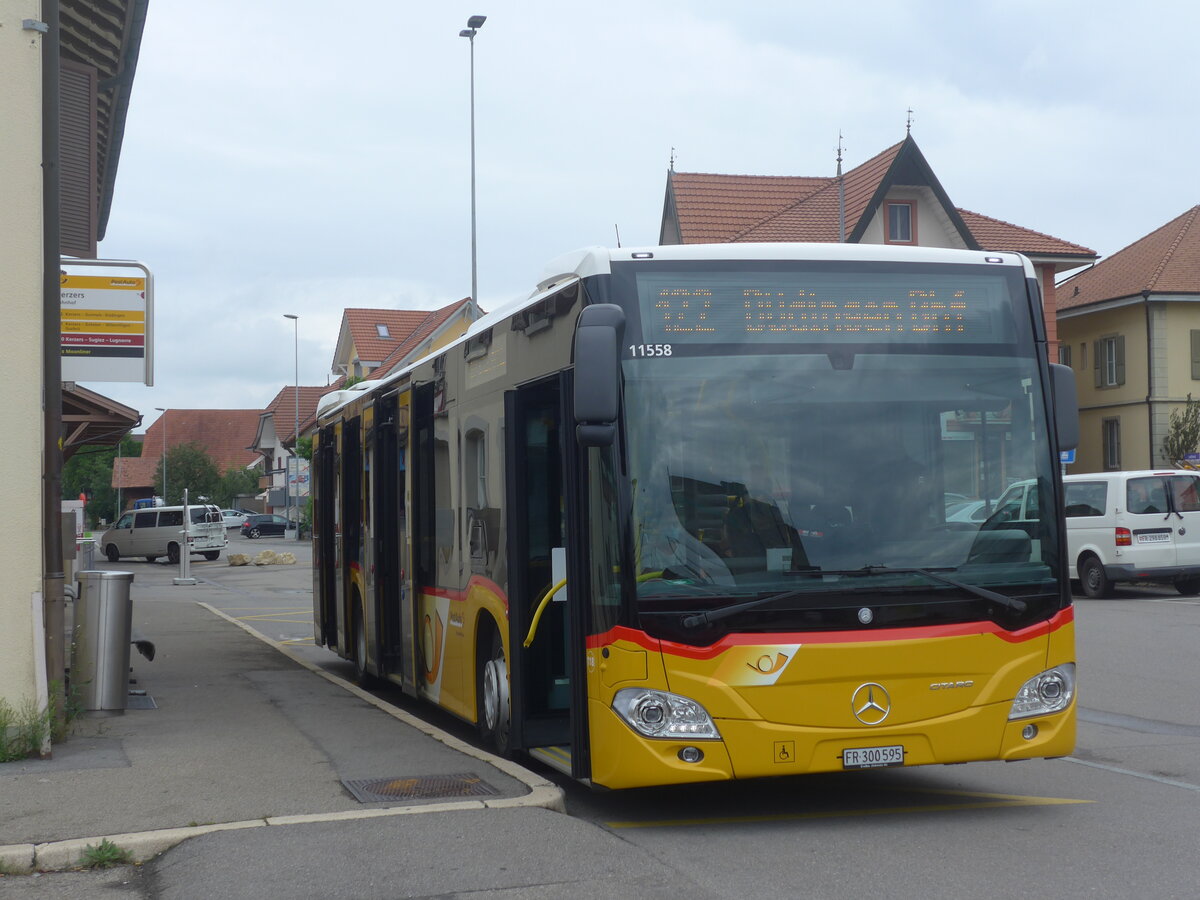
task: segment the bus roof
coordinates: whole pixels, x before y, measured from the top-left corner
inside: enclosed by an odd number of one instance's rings
[[[1032,264],[1018,253],[964,250],[945,248],[866,244],[794,243],[719,243],[615,248],[593,247],[577,250],[554,259],[546,265],[538,290],[543,290],[557,279],[573,276],[581,278],[610,272],[612,262],[647,260],[770,260],[803,261],[808,260],[906,262],[933,264],[1005,264],[1025,267],[1029,276],[1033,276]]]

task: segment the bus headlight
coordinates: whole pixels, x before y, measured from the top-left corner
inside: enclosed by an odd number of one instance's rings
[[[702,706],[689,698],[662,691],[636,688],[628,689],[619,690],[612,701],[613,708],[631,728],[643,736],[662,739],[721,740],[720,735],[712,719]]]
[[[1073,697],[1075,689],[1075,663],[1066,663],[1045,671],[1027,681],[1022,687],[1014,700],[1008,719],[1015,720],[1060,712],[1068,707]]]

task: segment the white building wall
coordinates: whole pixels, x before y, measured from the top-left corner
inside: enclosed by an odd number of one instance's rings
[[[42,34],[22,29],[23,19],[41,20],[41,4],[36,0],[0,0],[0,211],[0,307],[4,312],[5,327],[0,330],[0,365],[4,380],[8,428],[0,461],[0,549],[0,635],[4,636],[0,659],[0,697],[15,708],[32,699],[44,702],[44,677],[41,629],[42,511],[41,492],[42,452],[42,249],[41,86]]]
[[[888,192],[885,201],[914,202],[915,206],[917,246],[964,249],[966,245],[950,220],[937,197],[931,189],[924,187],[895,187]],[[884,244],[884,206],[880,205],[873,213],[863,235],[862,244]]]

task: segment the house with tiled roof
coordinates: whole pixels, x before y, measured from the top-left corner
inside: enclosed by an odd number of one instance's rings
[[[248,448],[257,455],[260,462],[260,488],[267,491],[266,504],[269,511],[282,512],[289,504],[308,496],[308,465],[306,460],[295,458],[296,437],[304,435],[307,423],[312,422],[320,397],[339,388],[341,384],[340,380],[335,384],[323,386],[287,386],[281,389],[265,409],[259,413],[257,430]]]
[[[858,166],[832,177],[727,175],[668,172],[659,244],[722,242],[841,242],[888,244],[1020,252],[1031,258],[1040,278],[1048,335],[1053,349],[1055,342],[1055,282],[1060,274],[1095,261],[1097,253],[1086,247],[954,206],[910,133],[905,139]]]
[[[464,299],[428,313],[419,325],[414,328],[408,336],[395,347],[378,369],[372,373],[372,377],[379,378],[415,360],[438,350],[461,337],[473,322],[485,314],[469,299]]]
[[[436,349],[458,338],[483,313],[469,297],[436,310],[375,309],[345,308],[334,355],[331,371],[335,377],[378,377],[395,367],[402,359],[415,358],[414,354]]]
[[[1071,473],[1152,468],[1171,464],[1161,453],[1171,411],[1182,409],[1189,395],[1200,398],[1200,206],[1196,206],[1106,259],[1061,283],[1056,297],[1060,340],[1059,361],[1076,370],[1083,437]]]
[[[155,480],[161,458],[172,449],[183,444],[195,443],[205,450],[221,474],[231,469],[248,467],[258,460],[258,455],[248,449],[259,420],[260,410],[194,409],[167,409],[146,431],[143,442],[143,456],[139,458],[122,458],[114,461],[112,487],[121,490],[123,503],[127,508],[135,500],[153,496]],[[169,489],[171,485],[169,468],[167,477]]]

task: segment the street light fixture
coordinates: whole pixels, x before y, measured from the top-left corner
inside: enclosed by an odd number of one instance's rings
[[[167,426],[165,415],[167,410],[163,408],[154,408],[164,414],[161,418],[163,429],[162,452],[163,488],[163,502],[166,503],[167,495]]]
[[[461,30],[458,36],[468,38],[470,45],[470,114],[471,144],[471,268],[472,280],[471,299],[478,305],[477,270],[476,206],[475,122],[474,101],[474,37],[486,20],[486,15],[471,15],[467,22],[467,29]]]
[[[295,414],[292,457],[296,460],[296,501],[295,508],[296,536],[298,541],[300,537],[299,524],[299,461],[298,453],[299,429],[299,407],[298,348],[298,315],[292,314],[284,314],[285,318],[293,320],[294,326],[294,380]],[[291,501],[290,478],[285,478],[285,488],[287,494],[289,512],[291,510]],[[291,461],[289,458],[289,476],[290,474]]]

